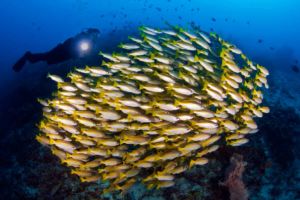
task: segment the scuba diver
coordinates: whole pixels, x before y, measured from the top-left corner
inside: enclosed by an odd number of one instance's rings
[[[17,72],[23,68],[27,61],[31,63],[35,63],[40,61],[44,61],[48,64],[55,64],[72,59],[80,58],[86,56],[91,53],[91,51],[95,50],[96,43],[99,38],[100,30],[93,28],[89,28],[74,36],[70,38],[59,44],[55,47],[49,51],[44,53],[32,53],[28,51],[13,65],[13,70]]]

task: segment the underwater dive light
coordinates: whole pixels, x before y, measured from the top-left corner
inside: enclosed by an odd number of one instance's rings
[[[80,50],[82,51],[86,51],[90,49],[90,44],[86,41],[81,41],[80,44]]]

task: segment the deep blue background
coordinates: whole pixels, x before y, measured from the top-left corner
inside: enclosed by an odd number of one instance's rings
[[[275,57],[280,50],[284,53],[288,52],[290,60],[285,60],[286,66],[280,66],[283,68],[290,65],[296,58],[300,58],[299,46],[300,42],[300,30],[299,26],[300,14],[300,2],[296,0],[247,0],[243,1],[237,0],[154,0],[66,0],[1,0],[0,13],[0,40],[1,48],[0,71],[1,81],[11,79],[15,76],[11,70],[12,65],[27,49],[35,52],[46,51],[67,38],[74,35],[87,27],[93,27],[100,28],[103,37],[115,29],[120,35],[124,30],[135,30],[138,25],[147,25],[157,27],[165,26],[164,21],[185,26],[192,21],[201,26],[204,30],[208,31],[212,28],[223,37],[238,45],[249,57]],[[257,42],[258,38],[264,40],[261,44]],[[277,66],[278,62],[273,63]],[[216,19],[215,23],[212,18]],[[270,47],[274,48],[273,52]]]

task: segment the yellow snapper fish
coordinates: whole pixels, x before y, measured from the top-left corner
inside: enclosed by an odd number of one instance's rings
[[[194,166],[203,166],[208,163],[208,159],[203,157],[218,150],[222,145],[233,146],[237,147],[250,142],[248,136],[258,132],[259,128],[254,119],[270,112],[269,107],[263,105],[263,88],[268,88],[267,78],[269,74],[267,68],[253,62],[237,47],[224,40],[215,33],[208,34],[200,30],[187,30],[176,26],[166,30],[161,30],[144,26],[140,29],[142,37],[129,37],[129,43],[119,44],[120,51],[111,54],[100,52],[103,62],[97,66],[88,66],[76,68],[65,77],[50,74],[47,76],[57,84],[57,91],[53,93],[53,98],[45,100],[37,99],[43,107],[43,117],[38,125],[40,132],[36,137],[38,142],[50,148],[52,153],[60,159],[70,169],[71,173],[79,177],[81,182],[95,182],[99,180],[105,180],[110,184],[103,192],[112,192],[119,191],[122,195],[135,183],[140,181],[150,188],[160,188],[175,187],[176,176]]]

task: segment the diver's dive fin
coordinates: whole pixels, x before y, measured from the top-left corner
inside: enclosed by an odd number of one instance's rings
[[[28,56],[30,53],[31,52],[27,52],[14,64],[13,69],[15,72],[19,72],[23,67],[25,65],[28,58]]]

